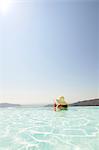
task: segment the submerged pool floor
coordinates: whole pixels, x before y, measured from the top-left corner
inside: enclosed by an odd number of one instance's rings
[[[43,107],[40,107],[36,108],[0,108],[0,150],[99,150],[99,107],[71,107],[66,111],[55,112],[50,108]]]

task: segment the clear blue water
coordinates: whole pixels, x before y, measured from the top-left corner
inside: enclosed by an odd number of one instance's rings
[[[37,108],[0,108],[0,150],[99,150],[99,107],[71,107],[66,111],[55,112],[50,108],[39,107]]]

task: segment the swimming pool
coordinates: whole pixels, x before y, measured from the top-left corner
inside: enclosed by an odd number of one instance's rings
[[[55,112],[49,107],[50,108],[44,107],[39,107],[37,108],[0,108],[0,150],[99,150],[99,107],[71,107],[66,111]]]

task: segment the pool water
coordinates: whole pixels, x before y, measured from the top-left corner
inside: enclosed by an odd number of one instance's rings
[[[0,150],[99,150],[99,108],[98,106],[96,107],[71,107],[66,111],[54,112],[52,108],[43,107],[33,108],[0,108]]]

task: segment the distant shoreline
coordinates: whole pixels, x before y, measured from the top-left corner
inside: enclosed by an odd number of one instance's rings
[[[80,101],[70,104],[70,106],[99,106],[99,99],[97,98],[98,99],[94,99],[88,100]]]
[[[69,104],[69,106],[99,106],[99,98],[95,99],[87,100],[80,101],[73,103]],[[52,107],[54,105],[52,104],[47,104],[49,105],[45,105],[45,107]]]
[[[44,107],[53,107],[53,104],[44,104],[46,105],[42,104],[38,105],[40,104],[29,104],[31,105],[27,104],[27,105],[18,104],[4,103],[0,103],[0,107],[2,108],[9,107],[39,107],[37,106],[41,107],[39,106]],[[88,100],[80,101],[73,103],[69,104],[69,106],[99,106],[99,98],[95,99]]]

